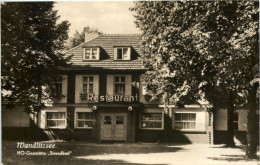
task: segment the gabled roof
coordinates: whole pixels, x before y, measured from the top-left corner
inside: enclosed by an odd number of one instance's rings
[[[140,48],[140,35],[136,34],[104,34],[100,36],[86,43],[84,43],[66,52],[66,56],[68,56],[72,55],[70,62],[72,62],[72,64],[69,69],[68,67],[67,69],[78,70],[78,69],[89,70],[96,69],[101,70],[105,69],[116,70],[144,70],[142,56]],[[114,47],[116,47],[117,46],[127,46],[131,47],[131,60],[123,61],[115,61],[114,58]],[[100,49],[100,60],[96,61],[83,61],[83,48],[86,47],[99,47]]]

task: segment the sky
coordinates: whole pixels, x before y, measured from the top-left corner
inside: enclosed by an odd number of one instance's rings
[[[94,2],[88,1],[81,2],[56,2],[54,9],[58,11],[58,15],[60,15],[60,21],[68,20],[71,24],[70,29],[69,36],[73,36],[77,29],[80,33],[82,31],[84,26],[90,26],[91,28],[95,28],[104,33],[111,34],[121,34],[140,33],[139,29],[136,26],[134,22],[135,18],[133,17],[134,12],[130,11],[129,8],[134,6],[134,3],[131,1],[98,1]]]

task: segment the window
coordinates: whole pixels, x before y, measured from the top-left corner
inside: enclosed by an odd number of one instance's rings
[[[93,113],[89,112],[77,112],[76,115],[76,128],[92,128],[93,126]]]
[[[114,79],[114,90],[115,88],[114,94],[117,95],[124,95],[125,93],[125,77],[123,76],[115,76]]]
[[[234,112],[233,119],[233,128],[234,130],[238,130],[238,126],[239,120],[238,113],[236,112]]]
[[[56,96],[61,96],[62,94],[62,78],[63,77],[59,76],[54,79],[53,88],[53,95]]]
[[[196,127],[196,113],[175,113],[174,116],[174,129],[179,130],[186,130],[195,129]]]
[[[83,60],[99,60],[99,48],[84,48],[83,51]]]
[[[93,94],[93,76],[83,76],[83,92],[82,90],[83,94]]]
[[[116,122],[117,126],[119,124],[124,124],[124,116],[116,116]]]
[[[132,50],[128,47],[122,47],[118,48],[114,48],[114,57],[115,55],[114,59],[117,60],[130,60],[130,50]]]
[[[141,125],[140,127],[144,129],[162,129],[163,127],[163,114],[161,113],[142,113],[141,116]]]
[[[47,126],[47,128],[66,128],[66,113],[64,112],[46,112]]]
[[[112,120],[111,116],[104,116],[104,122],[103,120],[104,124],[105,125],[111,125],[112,124]]]

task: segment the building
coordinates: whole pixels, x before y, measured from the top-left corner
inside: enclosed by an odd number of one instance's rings
[[[68,51],[65,56],[71,56],[71,66],[61,68],[57,73],[57,78],[53,85],[55,89],[55,98],[53,106],[44,109],[34,116],[26,115],[20,110],[16,117],[22,124],[11,122],[15,115],[10,115],[9,111],[4,108],[2,114],[3,136],[11,135],[11,130],[17,130],[13,127],[21,127],[20,132],[23,137],[29,137],[33,136],[37,139],[53,139],[76,140],[99,142],[107,141],[120,142],[164,142],[187,143],[214,143],[212,142],[223,143],[222,137],[226,132],[226,110],[220,110],[214,115],[207,110],[207,105],[189,105],[184,108],[179,108],[174,106],[170,106],[166,109],[157,101],[151,102],[146,94],[145,83],[142,79],[142,75],[146,71],[143,65],[142,55],[139,44],[139,35],[100,35],[94,33],[87,34],[84,43]],[[235,122],[238,123],[238,129],[244,131],[246,128],[246,111],[241,111],[241,114]],[[37,137],[31,133],[37,131]],[[221,140],[217,140],[213,137],[215,137]]]

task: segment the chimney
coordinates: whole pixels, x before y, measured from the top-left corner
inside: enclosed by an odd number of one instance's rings
[[[99,33],[97,32],[86,32],[85,35],[85,43],[90,41],[98,37],[99,35]]]

